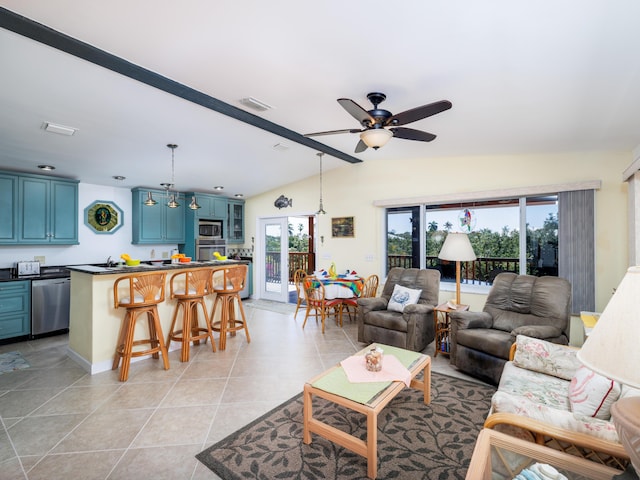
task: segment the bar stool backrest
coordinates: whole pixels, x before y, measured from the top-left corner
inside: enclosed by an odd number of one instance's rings
[[[157,304],[164,301],[165,293],[166,272],[150,272],[148,273],[138,273],[119,277],[114,283],[114,308],[123,307],[140,307]],[[123,285],[119,285],[122,281]]]
[[[210,293],[210,288],[211,268],[199,268],[197,269],[187,270],[175,273],[170,277],[170,297],[175,298],[202,297]]]
[[[246,279],[248,269],[247,265],[242,264],[240,265],[234,265],[218,269],[213,269],[212,278],[213,291],[217,293],[237,293],[243,290]]]

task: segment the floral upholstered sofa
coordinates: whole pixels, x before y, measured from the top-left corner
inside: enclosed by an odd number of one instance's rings
[[[609,412],[610,406],[617,400],[626,396],[640,395],[640,391],[620,384],[590,371],[580,363],[576,356],[578,349],[524,336],[518,335],[511,351],[510,361],[506,364],[497,390],[492,399],[491,408],[484,427],[494,428],[519,437],[529,439],[619,468],[624,468],[628,461],[628,456],[620,443]]]

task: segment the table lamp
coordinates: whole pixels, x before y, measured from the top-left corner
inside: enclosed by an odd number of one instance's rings
[[[577,356],[584,365],[597,373],[631,387],[640,388],[640,310],[638,302],[638,296],[640,292],[640,265],[629,268],[608,304],[601,315]],[[630,458],[637,476],[640,472],[640,396],[624,398],[614,403],[611,409],[612,418],[622,444]]]
[[[476,260],[476,256],[474,252],[468,237],[466,233],[449,233],[446,238],[438,256],[442,260],[456,261],[456,305],[460,304],[460,261],[472,261]]]

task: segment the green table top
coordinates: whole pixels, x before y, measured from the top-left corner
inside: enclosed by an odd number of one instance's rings
[[[372,403],[378,395],[394,382],[387,381],[381,382],[351,383],[348,379],[343,367],[339,366],[319,378],[311,384],[314,387],[365,405]],[[394,355],[409,371],[413,365],[423,357],[423,354],[395,347],[382,344],[373,344],[357,354],[362,355],[374,345],[381,347],[384,351],[384,355]]]

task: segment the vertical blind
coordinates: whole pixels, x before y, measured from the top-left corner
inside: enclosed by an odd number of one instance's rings
[[[581,311],[594,311],[595,305],[595,190],[579,190],[575,191],[562,192],[558,193],[558,241],[559,245],[558,260],[558,275],[570,281],[572,286],[572,314],[577,315]]]

